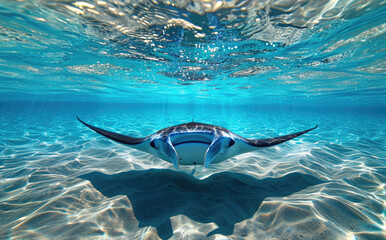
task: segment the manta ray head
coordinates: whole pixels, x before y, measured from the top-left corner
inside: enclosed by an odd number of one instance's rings
[[[212,133],[206,133],[199,132],[195,133],[179,133],[164,137],[157,136],[149,142],[149,152],[165,160],[173,163],[173,159],[177,159],[178,165],[204,165],[209,166],[209,164],[219,162],[236,155],[239,153],[239,148],[234,139],[230,136],[218,136]]]

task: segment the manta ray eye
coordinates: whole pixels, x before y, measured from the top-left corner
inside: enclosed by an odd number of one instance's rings
[[[234,145],[235,143],[236,142],[232,139],[231,139],[228,147],[230,147]]]
[[[154,142],[155,141],[151,141],[150,144],[150,146],[156,149]]]

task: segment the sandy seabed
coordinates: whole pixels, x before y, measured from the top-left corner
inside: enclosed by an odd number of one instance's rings
[[[256,138],[272,137],[306,129],[320,123],[317,130],[286,143],[235,157],[207,168],[200,166],[182,166],[179,172],[174,170],[172,165],[151,155],[132,149],[99,136],[76,121],[75,116],[69,114],[28,117],[9,114],[0,116],[0,239],[170,239],[385,239],[385,145],[386,130],[381,118],[325,115],[296,115],[289,120],[274,114],[261,115],[258,120],[246,117],[231,121],[220,119],[206,123],[221,125],[240,135]],[[184,116],[166,119],[139,118],[131,114],[121,114],[117,116],[87,114],[83,119],[97,126],[135,136],[150,134],[158,129],[183,122]]]

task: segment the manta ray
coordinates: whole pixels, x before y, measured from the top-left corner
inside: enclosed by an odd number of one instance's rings
[[[127,136],[109,131],[96,127],[84,122],[77,117],[80,122],[94,131],[110,139],[141,151],[149,153],[154,155],[173,164],[176,169],[181,165],[203,165],[208,168],[211,163],[218,163],[237,155],[257,150],[259,148],[273,146],[287,141],[304,134],[318,127],[318,124],[314,128],[278,137],[263,139],[248,139],[238,135],[223,127],[207,124],[195,122],[194,121],[161,129],[155,133],[143,138],[138,138]]]

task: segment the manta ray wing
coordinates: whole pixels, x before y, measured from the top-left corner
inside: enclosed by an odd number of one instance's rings
[[[318,126],[317,124],[315,127],[307,130],[302,131],[295,133],[277,137],[273,138],[261,139],[249,139],[243,138],[244,141],[249,145],[256,147],[268,147],[276,145],[287,141],[302,135],[308,132],[317,128]]]
[[[136,145],[141,143],[147,138],[137,138],[131,137],[116,133],[105,130],[91,125],[86,123],[81,120],[76,116],[76,117],[80,122],[94,131],[110,139],[123,144],[132,145]]]

